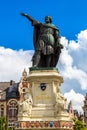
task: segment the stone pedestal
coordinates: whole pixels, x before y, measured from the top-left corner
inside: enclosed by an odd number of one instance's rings
[[[33,129],[54,129],[61,130],[59,129],[66,130],[72,130],[73,128],[73,124],[72,120],[67,112],[67,101],[62,94],[60,90],[61,83],[63,83],[63,79],[60,74],[56,68],[50,68],[46,69],[36,68],[30,68],[30,72],[28,76],[27,77],[27,81],[26,79],[25,83],[27,82],[28,83],[27,87],[23,87],[22,90],[24,92],[23,95],[23,101],[22,99],[19,103],[19,107],[20,109],[18,113],[18,122],[15,123],[15,128],[16,130],[19,129],[19,130],[26,129],[30,130]]]

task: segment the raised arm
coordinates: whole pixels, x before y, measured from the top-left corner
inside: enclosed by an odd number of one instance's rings
[[[31,22],[33,26],[41,23],[39,22],[33,18],[29,15],[25,13],[21,13],[21,15],[26,17],[30,22],[31,20]]]

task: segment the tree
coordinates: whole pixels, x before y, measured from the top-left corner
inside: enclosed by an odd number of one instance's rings
[[[74,126],[74,130],[82,130],[80,129],[84,128],[84,124],[80,121],[78,120],[74,120],[75,125]]]
[[[7,130],[7,122],[5,117],[0,117],[0,130]]]
[[[13,128],[8,128],[8,124],[6,118],[4,117],[0,117],[0,130],[13,130]]]

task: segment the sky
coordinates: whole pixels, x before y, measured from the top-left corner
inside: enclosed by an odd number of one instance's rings
[[[0,82],[14,80],[17,82],[19,82],[22,75],[23,70],[25,67],[28,73],[28,68],[32,66],[31,59],[34,52],[33,39],[33,27],[30,22],[27,19],[19,14],[23,12],[28,14],[34,18],[35,19],[43,23],[44,23],[44,17],[48,15],[53,17],[52,18],[53,24],[54,24],[59,28],[61,37],[61,44],[65,45],[62,51],[57,67],[61,75],[62,77],[63,75],[64,82],[61,86],[61,90],[64,96],[67,98],[68,102],[72,100],[73,107],[74,109],[78,109],[79,112],[83,112],[82,109],[84,97],[86,95],[87,91],[87,64],[87,57],[86,59],[87,51],[87,0],[43,0],[45,1],[39,0],[8,0],[2,0],[4,1],[0,1]]]

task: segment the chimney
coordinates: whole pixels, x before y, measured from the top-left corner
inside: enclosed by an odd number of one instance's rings
[[[12,86],[15,82],[16,81],[10,80],[10,86]]]

